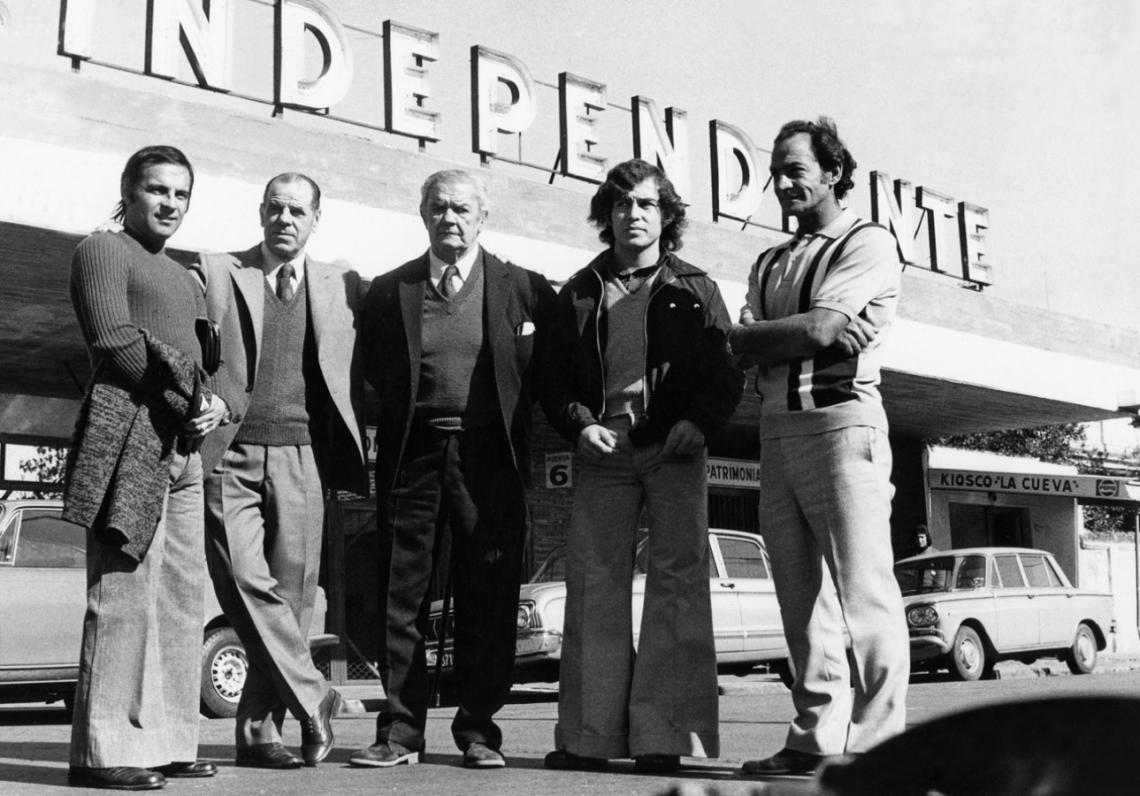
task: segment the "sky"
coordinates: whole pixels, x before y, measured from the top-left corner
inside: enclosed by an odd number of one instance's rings
[[[990,209],[987,253],[995,271],[991,294],[1054,311],[1140,329],[1140,262],[1140,147],[1136,146],[1140,99],[1134,82],[1140,71],[1140,5],[1128,0],[1007,0],[1003,2],[939,0],[866,0],[862,2],[739,0],[577,0],[573,2],[486,0],[463,6],[441,0],[338,0],[330,4],[347,27],[378,31],[385,18],[439,32],[441,57],[431,68],[441,107],[458,108],[445,116],[446,142],[433,150],[457,159],[470,158],[466,105],[468,48],[475,43],[507,52],[525,62],[538,82],[555,83],[562,70],[606,83],[610,103],[628,106],[630,95],[642,94],[688,111],[693,152],[707,158],[707,121],[715,117],[744,128],[758,145],[766,147],[781,123],[792,118],[832,115],[860,164],[853,196],[856,210],[868,213],[867,173],[873,168]],[[707,218],[707,199],[693,202]]]

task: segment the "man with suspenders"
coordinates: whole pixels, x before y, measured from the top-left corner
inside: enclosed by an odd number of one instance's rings
[[[770,170],[775,191],[785,213],[798,220],[794,237],[762,254],[750,274],[748,302],[729,340],[744,366],[759,365],[756,387],[762,397],[760,525],[769,552],[795,678],[792,691],[796,712],[784,748],[769,758],[745,762],[743,772],[754,774],[810,774],[826,755],[861,752],[904,729],[910,645],[899,589],[895,581],[889,519],[893,493],[887,420],[878,390],[883,343],[894,316],[900,288],[900,264],[893,236],[884,227],[863,221],[839,204],[851,186],[855,162],[828,118],[816,122],[796,121],[785,124],[776,137]],[[850,633],[854,672],[849,674],[843,632],[844,621]]]

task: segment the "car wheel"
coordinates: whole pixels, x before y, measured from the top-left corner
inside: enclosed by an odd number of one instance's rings
[[[975,681],[987,676],[992,669],[991,663],[987,661],[985,648],[978,634],[971,627],[961,626],[957,632],[950,653],[950,664],[951,673],[957,678],[964,681]]]
[[[1085,622],[1078,625],[1073,643],[1064,658],[1072,674],[1085,674],[1090,673],[1095,669],[1098,653],[1096,638],[1091,628]]]
[[[201,713],[210,718],[231,718],[235,716],[248,671],[248,662],[244,648],[235,631],[228,626],[207,631],[203,644],[200,704]]]

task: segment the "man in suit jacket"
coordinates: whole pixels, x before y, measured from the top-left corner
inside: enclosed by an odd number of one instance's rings
[[[500,750],[502,735],[492,718],[509,694],[513,664],[522,550],[526,526],[525,482],[529,473],[528,439],[532,420],[531,381],[555,293],[543,276],[503,262],[480,247],[477,240],[489,209],[484,187],[472,174],[457,170],[434,173],[422,187],[420,212],[431,241],[429,252],[374,280],[361,308],[361,337],[366,377],[381,396],[376,478],[382,546],[380,596],[385,625],[380,660],[387,703],[377,718],[377,742],[351,756],[353,765],[383,767],[418,762],[422,757],[428,690],[424,639],[429,607],[428,590],[444,535],[450,528],[451,568],[439,578],[453,583],[455,610],[455,671],[459,705],[451,730],[468,768],[492,768],[506,765]]]
[[[360,292],[357,274],[308,258],[304,248],[320,217],[320,189],[303,174],[285,173],[269,181],[259,210],[265,240],[245,253],[204,255],[200,263],[206,278],[208,315],[220,325],[223,361],[217,374],[217,390],[227,402],[231,420],[202,449],[206,480],[207,561],[218,598],[244,645],[250,665],[237,714],[236,741],[238,765],[268,768],[292,768],[319,763],[332,747],[331,719],[338,697],[312,663],[307,638],[318,582],[326,487],[369,494],[362,444],[362,387],[356,358],[354,308]],[[284,748],[280,729],[287,709],[302,723],[301,760]]]

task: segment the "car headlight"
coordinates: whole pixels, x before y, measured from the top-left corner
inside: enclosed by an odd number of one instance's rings
[[[518,630],[523,630],[541,627],[541,622],[535,609],[535,604],[532,602],[521,602],[518,607],[516,626]]]
[[[929,627],[937,624],[939,620],[939,614],[933,605],[916,605],[907,609],[906,616],[909,625],[915,627]]]

